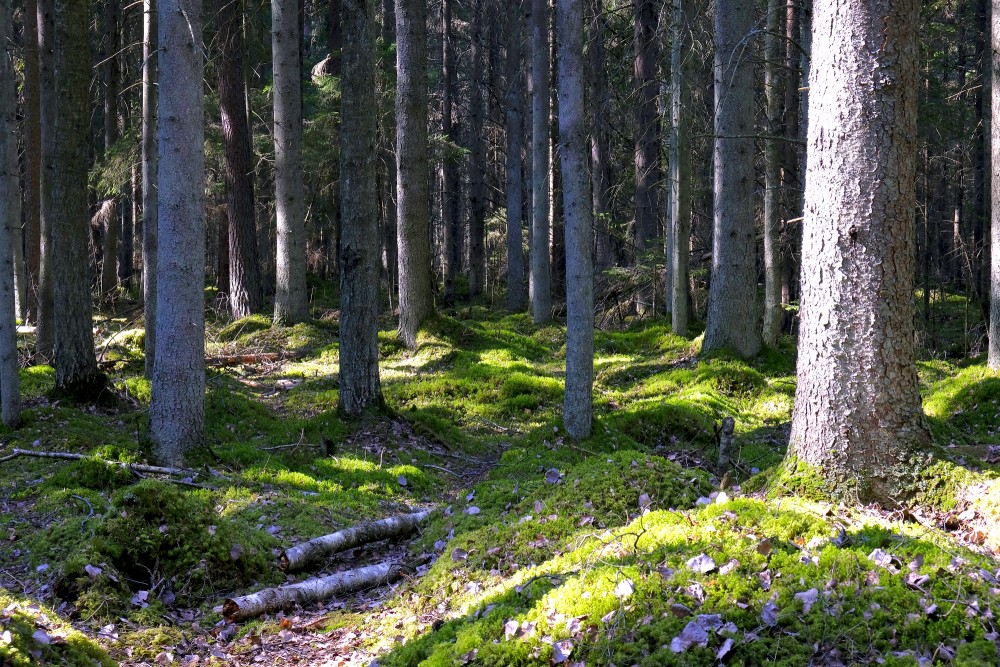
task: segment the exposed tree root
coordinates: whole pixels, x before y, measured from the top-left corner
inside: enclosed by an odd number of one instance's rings
[[[305,565],[328,555],[364,544],[412,532],[429,516],[430,512],[422,511],[358,525],[304,542],[282,552],[279,559],[281,569],[285,571],[299,569]]]

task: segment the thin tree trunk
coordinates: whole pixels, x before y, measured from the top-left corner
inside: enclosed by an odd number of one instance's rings
[[[278,324],[290,325],[309,319],[309,309],[306,285],[305,220],[302,150],[302,115],[299,17],[297,0],[272,0],[272,42],[274,87],[275,172],[277,227],[276,282],[274,320]]]
[[[19,368],[16,336],[13,252],[13,229],[21,227],[21,219],[16,108],[16,80],[15,65],[9,47],[13,37],[13,13],[10,0],[0,0],[0,62],[0,197],[6,204],[0,208],[0,418],[6,426],[16,426],[20,419]]]
[[[39,192],[39,248],[38,317],[36,331],[36,355],[43,364],[54,358],[55,334],[55,317],[53,259],[53,239],[52,230],[56,213],[52,189],[57,172],[55,133],[57,106],[55,47],[55,0],[38,0],[37,5],[39,51],[39,128],[40,165]]]
[[[377,107],[375,95],[375,0],[343,0],[344,42],[341,111],[340,177],[343,230],[341,249],[340,391],[340,411],[347,415],[359,415],[383,403],[378,366],[378,256],[375,164],[377,141]]]
[[[483,37],[482,33],[484,20],[483,0],[474,0],[474,9],[472,27],[472,72],[471,76],[469,137],[470,141],[469,168],[470,221],[469,236],[469,298],[475,298],[484,292],[486,282],[485,229],[486,208],[485,153],[484,92]]]
[[[747,358],[758,353],[761,342],[760,314],[757,301],[757,270],[753,211],[754,161],[753,122],[753,66],[745,41],[753,22],[753,4],[745,0],[717,0],[715,7],[715,68],[714,215],[712,266],[707,320],[703,352],[729,348]]]
[[[142,205],[143,225],[142,246],[145,346],[145,373],[148,378],[152,377],[155,357],[157,246],[157,124],[156,116],[157,100],[157,11],[156,0],[144,0],[142,92]]]
[[[390,307],[394,297],[398,295],[399,255],[398,243],[397,196],[398,178],[396,159],[395,104],[393,104],[382,117],[382,144],[380,150],[386,173],[384,187],[386,199],[384,207],[383,233],[386,278]],[[382,41],[386,45],[396,43],[396,23],[395,0],[382,0],[383,8]],[[386,87],[391,89],[391,82],[396,73],[391,62],[385,58],[382,78]]]
[[[781,278],[782,264],[780,246],[780,233],[782,152],[778,137],[782,123],[782,107],[784,99],[783,53],[780,29],[784,18],[784,0],[769,0],[767,4],[765,53],[766,132],[764,166],[765,181],[764,204],[764,265],[765,281],[764,314],[762,338],[767,345],[775,345],[781,332],[783,313],[781,306]]]
[[[667,261],[673,274],[671,298],[672,329],[676,335],[686,336],[688,331],[689,309],[689,266],[691,227],[691,166],[690,147],[691,101],[690,62],[693,57],[691,53],[691,8],[686,0],[673,0],[673,37],[671,45],[671,133],[669,153],[670,225],[674,232],[673,254]]]
[[[244,64],[244,43],[242,29],[243,12],[241,0],[227,0],[220,4],[217,16],[219,34],[218,89],[225,151],[227,203],[229,211],[230,279],[230,304],[233,318],[245,317],[261,309],[263,297],[257,236],[254,187],[254,170],[246,95],[246,76]]]
[[[399,253],[399,299],[400,315],[399,332],[405,344],[412,349],[416,347],[418,329],[433,312],[433,288],[429,198],[427,92],[426,0],[396,0],[397,70],[396,126],[397,224],[397,245]]]
[[[597,268],[599,272],[610,268],[612,261],[610,195],[611,180],[609,107],[610,107],[605,47],[606,18],[603,0],[591,0],[588,40],[590,113],[593,120],[591,132],[592,191],[595,227]]]
[[[991,197],[990,256],[990,273],[991,277],[988,358],[988,367],[994,370],[1000,369],[1000,178],[992,177],[990,184]],[[991,36],[990,62],[989,66],[990,86],[992,94],[990,98],[990,116],[991,122],[989,131],[992,169],[997,169],[1000,164],[1000,124],[995,123],[1000,116],[1000,95],[994,93],[1000,88],[1000,8],[994,2],[991,6],[990,22]]]
[[[569,435],[577,439],[590,437],[592,427],[594,334],[592,242],[593,232],[592,201],[587,163],[587,126],[584,108],[583,0],[559,0],[557,17],[559,52],[559,124],[566,226],[567,326],[566,379],[564,406],[564,424]]]
[[[653,0],[635,0],[635,28],[634,33],[636,93],[634,130],[636,183],[635,200],[635,245],[638,252],[652,248],[652,241],[660,235],[658,185],[660,178],[659,155],[659,115],[657,111],[657,66],[659,58],[659,46],[656,36],[658,20],[657,2]]]
[[[524,0],[510,0],[507,6],[508,33],[506,73],[507,85],[505,126],[506,132],[506,192],[507,252],[507,308],[512,311],[520,311],[526,306],[527,298],[524,268],[523,233],[524,204],[522,144],[524,123],[524,109],[523,104],[525,75],[522,70],[524,7]]]
[[[444,232],[444,303],[451,306],[455,300],[455,290],[454,281],[460,269],[461,259],[461,234],[459,189],[460,185],[457,161],[445,155],[442,167],[441,202],[441,215]],[[454,0],[442,0],[442,60],[443,64],[442,81],[442,133],[449,141],[457,142],[457,133],[453,123],[453,108],[456,83],[456,70],[452,12]]]
[[[785,62],[786,81],[796,83],[785,85],[784,122],[785,136],[789,141],[784,142],[784,150],[782,178],[786,219],[801,219],[804,190],[804,172],[803,149],[797,147],[796,142],[804,139],[804,125],[800,127],[800,101],[807,93],[798,89],[803,86],[801,61],[807,57],[800,52],[800,32],[809,32],[802,27],[801,13],[798,0],[787,0],[785,28],[786,41]],[[801,223],[784,225],[781,243],[782,252],[781,305],[790,307],[797,284],[798,274],[795,270],[795,256],[798,252]],[[783,317],[783,328],[789,329],[790,316],[787,311]]]
[[[139,166],[133,162],[129,171],[129,178],[126,184],[128,191],[128,195],[124,197],[122,202],[121,227],[118,256],[118,272],[117,277],[118,283],[125,291],[130,291],[131,279],[134,272],[134,262],[135,214],[137,210],[137,195],[139,195]]]
[[[36,0],[24,0],[24,83],[23,87],[24,109],[23,131],[24,157],[24,223],[25,257],[28,284],[26,289],[27,301],[26,321],[38,323],[38,301],[40,253],[40,220],[41,137],[39,67],[38,4]]]
[[[549,177],[549,40],[548,0],[532,0],[531,26],[532,60],[531,83],[532,117],[532,217],[530,255],[529,295],[534,323],[541,324],[550,321],[552,316],[551,274],[550,260]]]
[[[204,362],[204,158],[202,6],[200,0],[158,0],[159,115],[158,212],[159,242],[165,251],[157,257],[156,304],[156,347],[150,410],[150,436],[154,444],[157,458],[168,465],[180,465],[186,451],[202,442],[204,428],[205,367]]]
[[[104,34],[106,49],[101,55],[103,61],[104,97],[104,153],[110,151],[119,138],[119,88],[120,70],[118,56],[120,48],[120,13],[118,0],[104,0]],[[102,261],[100,277],[100,293],[107,294],[114,290],[118,283],[118,251],[120,232],[120,217],[117,199],[120,193],[114,192],[112,196],[113,213],[104,219]]]

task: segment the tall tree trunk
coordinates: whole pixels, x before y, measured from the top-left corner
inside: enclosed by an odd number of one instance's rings
[[[382,235],[384,240],[384,256],[387,288],[390,305],[394,296],[398,294],[399,254],[398,246],[397,191],[398,177],[395,150],[396,135],[395,128],[395,104],[392,104],[382,117],[382,131],[380,154],[386,171],[384,187],[385,195],[384,215]],[[384,46],[395,43],[396,21],[395,0],[382,0],[383,12],[382,39]],[[397,75],[394,64],[384,58],[382,80],[388,89],[392,89],[392,79]]]
[[[274,319],[276,323],[288,325],[307,320],[309,315],[306,275],[303,166],[302,161],[302,114],[299,17],[298,0],[272,0],[272,39],[274,94],[275,173],[277,226],[276,285]]]
[[[150,410],[150,432],[157,458],[168,465],[181,464],[185,452],[203,440],[205,382],[204,359],[204,215],[204,144],[202,6],[201,0],[157,0],[158,20],[159,125],[158,130],[158,213],[159,241],[164,252],[157,257],[155,359]]]
[[[137,196],[139,192],[139,185],[138,166],[135,162],[129,168],[129,177],[126,184],[128,194],[122,199],[121,232],[118,250],[118,264],[117,280],[119,285],[126,290],[130,290],[134,266],[133,262],[135,230],[134,225],[137,208]]]
[[[717,0],[715,7],[715,67],[714,214],[712,268],[707,320],[703,351],[730,348],[744,357],[754,356],[759,350],[761,342],[760,314],[757,301],[757,271],[753,209],[754,167],[753,116],[753,64],[746,51],[745,41],[753,22],[753,4],[747,0]]]
[[[469,177],[470,211],[469,246],[469,286],[470,298],[475,298],[484,291],[486,281],[485,226],[487,197],[485,180],[486,158],[485,152],[484,91],[486,84],[484,78],[483,33],[484,15],[483,0],[475,0],[472,27],[472,67],[470,101],[470,133]]]
[[[634,130],[636,183],[635,200],[635,245],[638,252],[652,248],[652,241],[660,235],[658,185],[660,178],[659,155],[659,115],[657,109],[657,66],[659,58],[659,45],[656,35],[658,20],[658,3],[654,0],[635,0],[635,25],[634,36],[636,93]]]
[[[157,202],[158,157],[157,150],[157,11],[156,0],[144,0],[143,9],[142,129],[142,211],[143,221],[142,244],[144,318],[145,334],[145,373],[148,378],[152,378],[155,356],[157,248],[158,237]]]
[[[990,236],[990,308],[988,344],[988,367],[995,370],[1000,369],[1000,179],[994,174],[990,181],[991,200],[990,213],[991,217]],[[990,55],[989,72],[991,93],[990,98],[990,126],[991,172],[1000,166],[1000,124],[996,123],[1000,116],[1000,94],[996,94],[1000,87],[1000,8],[993,2],[990,12]]]
[[[10,0],[0,0],[0,92],[0,197],[5,203],[0,209],[0,418],[6,426],[16,426],[20,420],[19,369],[16,334],[13,253],[13,229],[21,226],[21,199],[19,181],[16,103],[16,76],[13,55],[10,50],[13,36],[13,13]]]
[[[534,323],[541,324],[550,321],[552,308],[550,256],[549,185],[549,39],[548,0],[532,0],[531,25],[532,62],[531,76],[532,122],[532,213],[530,256],[529,295]]]
[[[549,205],[550,235],[550,294],[561,294],[565,292],[566,244],[562,190],[562,177],[559,153],[559,124],[558,69],[558,37],[555,25],[555,7],[558,0],[550,0],[549,9],[552,22],[550,45],[550,66],[549,89],[550,96],[549,115]]]
[[[505,126],[506,134],[506,199],[507,247],[507,308],[512,311],[521,311],[526,305],[527,297],[525,280],[523,242],[524,199],[523,178],[522,139],[524,124],[524,110],[523,106],[525,75],[522,70],[524,7],[524,0],[509,0],[507,7],[508,33],[506,72],[507,81]]]
[[[342,0],[329,0],[327,16],[327,26],[330,63],[327,69],[331,76],[340,76],[342,71],[342,44],[343,40],[342,23]]]
[[[461,261],[461,233],[459,188],[460,184],[457,160],[446,156],[443,161],[442,170],[441,199],[441,216],[444,229],[444,303],[451,306],[455,300],[455,290],[454,281],[459,272]],[[442,60],[443,64],[442,83],[442,133],[449,141],[457,142],[457,134],[453,122],[453,108],[456,83],[456,67],[452,13],[454,0],[442,0]]]
[[[375,166],[377,138],[377,108],[375,92],[375,0],[343,0],[344,35],[341,116],[340,176],[343,229],[341,256],[340,382],[340,412],[353,417],[382,404],[378,362],[378,241]]]
[[[807,57],[799,48],[806,41],[800,38],[802,34],[810,34],[800,17],[803,13],[798,0],[787,0],[785,28],[785,78],[788,83],[785,87],[784,120],[785,135],[782,177],[786,220],[801,219],[804,191],[804,147],[797,144],[804,138],[805,125],[800,123],[800,101],[807,92],[798,90],[805,87],[802,78],[803,72],[801,64]],[[795,256],[798,252],[801,224],[785,223],[781,243],[782,252],[781,299],[782,306],[790,306],[797,286],[798,273],[795,269]],[[783,317],[783,327],[787,329],[790,316],[786,313]]]
[[[797,394],[788,456],[818,467],[831,486],[864,502],[896,502],[912,485],[912,455],[931,440],[923,418],[913,342],[914,211],[917,114],[917,45],[919,6],[917,0],[836,0],[815,5],[812,87],[810,93],[809,157],[802,265],[810,269],[803,272]]]
[[[118,56],[120,48],[120,13],[118,0],[104,0],[104,33],[106,49],[101,55],[104,62],[102,75],[104,80],[104,152],[110,151],[119,138],[119,88],[120,70]],[[113,210],[111,214],[104,219],[102,261],[100,279],[100,290],[102,294],[107,294],[116,288],[118,280],[118,252],[120,225],[120,217],[117,199],[121,193],[111,193]]]
[[[603,0],[590,0],[590,20],[588,32],[589,105],[592,120],[591,137],[592,191],[595,226],[597,271],[602,271],[611,267],[612,260],[610,196],[611,178],[611,159],[609,146],[611,131],[608,117],[610,104],[605,46],[606,18]]]
[[[583,0],[557,0],[558,16],[559,121],[566,230],[567,337],[564,421],[568,434],[577,439],[590,437],[592,423],[592,408],[594,324],[592,247],[593,228],[592,203],[587,162],[587,127],[584,110]]]
[[[429,194],[428,148],[427,65],[426,26],[427,22],[427,0],[396,0],[397,74],[396,120],[397,236],[399,279],[400,336],[408,347],[415,349],[419,327],[433,312],[433,289]]]
[[[55,135],[57,104],[55,48],[56,13],[55,0],[37,0],[37,16],[39,48],[39,128],[40,165],[39,192],[39,249],[38,318],[36,332],[36,355],[43,364],[54,358],[55,334],[55,317],[52,230],[56,213],[52,189],[57,172]]]
[[[784,0],[768,0],[766,21],[765,52],[766,133],[764,167],[765,180],[764,203],[764,239],[765,287],[763,328],[762,337],[765,344],[775,345],[781,332],[783,313],[781,306],[781,279],[782,267],[780,241],[782,151],[778,136],[782,129],[782,108],[784,100],[784,79],[783,74],[784,58],[781,29],[784,17]]]
[[[42,128],[53,135],[51,139],[54,148],[51,165],[56,167],[51,175],[51,203],[52,275],[54,287],[56,389],[72,397],[87,401],[97,399],[106,388],[107,378],[98,370],[94,345],[87,244],[88,198],[87,131],[90,119],[89,108],[88,9],[86,0],[56,0],[54,45],[57,94],[54,125]]]
[[[25,258],[28,282],[27,289],[27,308],[26,319],[38,323],[38,302],[40,251],[40,220],[41,139],[39,63],[38,0],[24,0],[24,81],[23,89],[24,111],[23,129],[24,159],[24,230]]]
[[[246,77],[244,63],[244,44],[242,28],[243,13],[241,0],[227,0],[220,4],[217,16],[219,41],[218,84],[225,154],[227,203],[229,212],[230,276],[230,307],[234,318],[245,317],[261,309],[263,298],[259,254],[257,240],[254,186],[254,167],[246,95]]]
[[[668,265],[673,274],[672,291],[667,298],[671,299],[672,329],[676,335],[687,336],[689,315],[689,267],[691,227],[691,159],[690,155],[691,81],[691,10],[690,3],[685,0],[673,0],[673,35],[671,45],[671,77],[670,81],[671,117],[671,134],[668,160],[670,193],[669,226],[673,231],[672,256],[668,258]]]

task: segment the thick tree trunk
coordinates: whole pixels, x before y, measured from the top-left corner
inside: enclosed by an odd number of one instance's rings
[[[143,220],[142,243],[144,319],[145,333],[145,373],[147,378],[152,378],[155,356],[157,247],[157,131],[157,13],[156,0],[144,0],[142,92],[142,212]]]
[[[803,272],[798,384],[788,456],[818,467],[831,485],[863,502],[896,500],[912,485],[911,456],[929,443],[929,433],[923,420],[913,341],[914,228],[917,95],[917,45],[919,6],[917,0],[837,0],[815,5],[813,67],[816,76],[812,78],[803,252]]]
[[[672,255],[668,259],[668,266],[673,275],[671,294],[666,296],[671,300],[672,329],[677,335],[686,336],[688,331],[689,311],[689,265],[692,209],[691,202],[691,158],[690,154],[691,84],[691,10],[690,3],[685,0],[673,0],[673,31],[671,47],[671,77],[670,81],[671,117],[671,134],[668,160],[670,197],[669,216],[669,226],[673,231]]]
[[[158,459],[169,465],[179,464],[187,450],[202,443],[204,425],[205,368],[204,363],[204,158],[202,6],[200,0],[157,0],[158,16],[159,127],[158,132],[158,222],[160,246],[166,251],[157,257],[156,302],[156,347],[150,410],[150,435]]]
[[[427,92],[426,0],[396,0],[397,70],[396,127],[397,148],[396,152],[397,238],[399,273],[400,336],[408,347],[415,349],[419,327],[433,312],[433,289],[429,199]]]
[[[523,105],[525,74],[522,70],[524,7],[524,0],[511,0],[507,6],[508,34],[506,72],[507,81],[505,126],[506,132],[506,198],[507,246],[507,309],[517,312],[523,309],[527,304],[523,243],[524,198],[523,179],[522,139],[524,124],[524,109]]]
[[[483,46],[484,0],[475,0],[472,27],[472,65],[470,99],[469,193],[470,202],[469,251],[469,294],[472,299],[483,293],[486,284],[485,225],[487,199],[485,176],[486,171],[484,105],[483,95],[485,86]]]
[[[551,274],[550,259],[549,182],[549,35],[548,0],[532,0],[531,24],[532,66],[531,70],[532,128],[532,214],[530,256],[529,295],[534,323],[541,324],[550,321],[552,316]]]
[[[766,21],[765,50],[766,131],[764,166],[765,183],[764,200],[764,265],[765,281],[764,314],[762,336],[764,344],[775,345],[782,329],[781,286],[782,263],[780,245],[781,205],[781,158],[784,152],[781,148],[778,136],[782,128],[782,108],[784,100],[784,78],[783,74],[784,58],[781,29],[784,17],[784,0],[768,0]]]
[[[27,275],[27,306],[26,321],[38,323],[38,301],[40,253],[40,219],[41,141],[39,63],[38,4],[36,0],[24,0],[24,79],[23,90],[24,112],[23,126],[24,172],[24,231],[25,259]]]
[[[377,135],[377,107],[375,95],[375,9],[373,0],[344,0],[343,9],[344,39],[341,114],[340,181],[343,230],[341,248],[340,392],[340,410],[347,415],[358,415],[382,404],[378,362],[378,241],[375,170]]]
[[[102,75],[104,82],[104,152],[110,151],[119,138],[119,89],[120,69],[118,55],[120,48],[120,13],[118,0],[105,0],[103,14],[105,49],[100,55],[103,62]],[[102,219],[103,243],[100,279],[100,294],[108,294],[118,286],[118,251],[120,231],[120,218],[117,198],[120,193],[114,192],[112,196],[112,214]]]
[[[589,104],[592,119],[591,140],[592,191],[595,228],[597,271],[607,270],[612,265],[611,220],[610,204],[611,166],[609,145],[611,132],[608,116],[610,105],[605,47],[606,18],[603,0],[590,0],[590,19],[588,33]]]
[[[1000,179],[994,175],[990,182],[991,199],[990,252],[990,303],[988,365],[992,370],[1000,369]],[[1000,90],[1000,9],[994,2],[991,6],[990,23],[991,32],[990,67],[991,88],[990,105],[990,133],[991,164],[993,171],[1000,166],[1000,124],[996,123],[1000,116],[1000,95],[996,91]]]
[[[745,41],[753,23],[753,4],[747,0],[717,0],[715,7],[715,68],[714,215],[712,269],[706,329],[703,346],[705,352],[728,348],[745,357],[755,356],[761,343],[760,315],[757,297],[757,271],[753,206],[754,173],[753,108],[753,64],[748,55]]]
[[[441,217],[444,230],[444,303],[451,306],[455,300],[455,290],[454,281],[460,269],[461,255],[460,188],[458,165],[457,160],[446,156],[443,161],[441,191]],[[454,0],[442,0],[442,67],[442,133],[449,141],[457,142],[457,134],[453,119],[453,109],[457,73],[455,59],[454,32],[452,14]]]
[[[56,389],[81,400],[94,400],[105,390],[107,381],[97,366],[94,344],[87,245],[88,196],[87,131],[89,124],[89,88],[90,78],[88,52],[88,2],[79,0],[55,0],[55,66],[57,91],[55,125],[42,129],[51,131],[54,147],[52,164],[51,203],[52,275],[54,287]]]
[[[385,197],[382,235],[384,242],[384,268],[386,275],[386,285],[391,309],[393,299],[398,293],[398,277],[399,273],[398,254],[398,197],[397,193],[398,181],[396,158],[396,127],[395,104],[391,104],[382,117],[382,129],[380,153],[385,169],[385,180],[381,189]],[[395,0],[382,0],[383,18],[381,33],[383,44],[387,45],[396,43],[396,21]],[[383,58],[382,82],[386,88],[391,89],[393,77],[397,75],[395,63]]]
[[[247,316],[261,308],[263,297],[257,236],[254,188],[254,166],[248,117],[242,24],[243,19],[242,2],[238,0],[228,0],[220,4],[217,15],[218,25],[219,59],[217,64],[219,97],[225,152],[227,204],[229,213],[230,277],[230,304],[233,317],[238,318]]]
[[[55,133],[57,106],[55,47],[55,0],[37,0],[37,16],[39,48],[39,127],[40,164],[39,187],[39,249],[38,312],[36,332],[36,354],[40,362],[47,363],[53,359],[55,340],[55,318],[52,229],[56,213],[52,189],[57,172]]]
[[[587,127],[584,108],[583,0],[559,0],[557,17],[559,50],[559,133],[562,163],[564,206],[566,226],[567,329],[566,374],[564,406],[564,422],[568,434],[578,440],[591,435],[592,413],[594,322],[592,245],[593,231],[592,201],[587,161]]]
[[[16,336],[13,252],[13,229],[21,227],[21,203],[19,180],[16,107],[16,77],[14,60],[8,47],[13,37],[13,13],[10,0],[0,0],[0,63],[0,199],[6,203],[0,209],[0,418],[6,426],[16,426],[20,419],[19,368]]]
[[[302,118],[299,17],[297,0],[272,0],[272,41],[274,89],[275,172],[277,227],[276,280],[274,320],[278,324],[290,325],[309,319],[309,310],[306,277],[303,165],[302,160]]]
[[[636,94],[634,115],[635,165],[636,182],[635,201],[635,246],[638,253],[650,249],[654,239],[660,236],[658,183],[660,179],[659,154],[659,117],[657,106],[658,83],[657,78],[657,66],[659,58],[659,45],[656,34],[658,19],[658,3],[654,0],[635,0],[635,27],[634,34]]]

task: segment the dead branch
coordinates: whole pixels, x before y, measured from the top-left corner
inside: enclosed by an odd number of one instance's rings
[[[192,476],[200,474],[199,471],[190,469],[156,466],[98,459],[109,465],[113,465],[137,471],[155,474]],[[67,460],[81,460],[93,457],[82,454],[63,452],[54,452],[14,449],[11,454],[0,458],[0,463],[8,461],[21,456]]]
[[[295,360],[303,357],[302,352],[275,352],[273,353],[259,353],[215,356],[206,358],[205,362],[206,366],[219,367],[225,367],[241,365],[252,365],[264,363],[288,360]]]
[[[429,512],[423,511],[394,517],[377,521],[365,523],[310,540],[283,551],[279,558],[280,568],[285,571],[298,569],[311,562],[328,555],[364,544],[412,532],[429,516]]]
[[[399,578],[402,572],[402,567],[399,563],[391,561],[342,572],[333,575],[308,580],[294,584],[263,590],[253,594],[225,600],[223,607],[223,614],[228,621],[238,622],[297,605],[304,605],[314,601],[329,599],[339,594],[350,593],[391,582]]]

